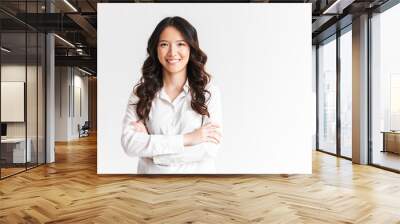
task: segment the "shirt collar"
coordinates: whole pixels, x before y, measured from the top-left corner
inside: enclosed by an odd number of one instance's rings
[[[156,93],[156,97],[161,98],[167,98],[166,94],[164,90],[164,87],[163,87]],[[186,81],[183,87],[183,91],[186,96],[189,92],[190,88],[188,81],[188,79],[186,79]]]

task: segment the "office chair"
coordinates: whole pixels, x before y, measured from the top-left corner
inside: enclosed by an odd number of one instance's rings
[[[82,137],[86,137],[90,134],[88,133],[90,128],[89,121],[85,121],[84,125],[81,127],[79,127],[81,125],[78,125],[79,132],[79,138]]]

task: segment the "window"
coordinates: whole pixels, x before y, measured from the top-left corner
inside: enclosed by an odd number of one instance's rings
[[[400,34],[398,31],[398,26],[400,19],[400,5],[397,5],[379,14],[375,14],[371,19],[371,38],[372,42],[371,57],[372,60],[371,83],[371,122],[372,153],[371,154],[372,164],[396,170],[400,170],[400,80],[400,65],[399,61],[400,55]]]
[[[340,37],[340,123],[340,154],[345,157],[352,158],[352,37],[351,26],[348,26],[348,31],[344,30]]]
[[[319,45],[318,52],[318,119],[318,149],[321,150],[332,153],[336,153],[336,83],[336,41],[334,36],[331,40],[326,42],[325,44]]]

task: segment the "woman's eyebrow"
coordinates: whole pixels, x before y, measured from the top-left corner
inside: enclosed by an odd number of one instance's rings
[[[186,41],[182,39],[183,40],[177,40],[174,42],[186,42]],[[168,42],[170,41],[164,40],[159,40],[159,42]]]

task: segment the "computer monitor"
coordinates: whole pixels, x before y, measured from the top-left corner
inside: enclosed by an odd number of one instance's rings
[[[7,136],[7,124],[5,123],[1,123],[1,135],[2,137],[5,136],[3,137]]]

